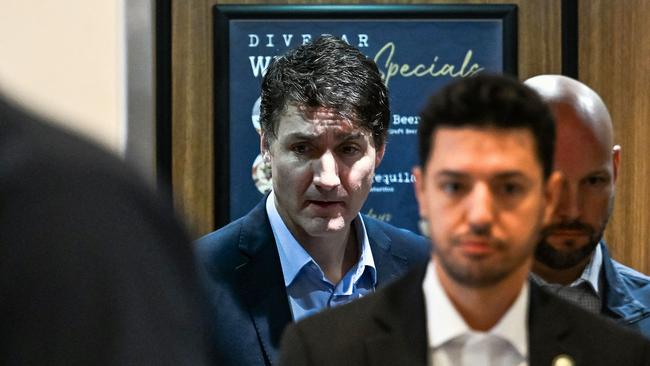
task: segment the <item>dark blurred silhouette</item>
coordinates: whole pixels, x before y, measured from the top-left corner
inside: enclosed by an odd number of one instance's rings
[[[202,297],[197,285],[191,247],[184,231],[173,216],[171,206],[157,199],[119,159],[79,138],[50,126],[13,106],[0,96],[0,295],[1,333],[0,365],[206,365],[208,356],[203,321]]]

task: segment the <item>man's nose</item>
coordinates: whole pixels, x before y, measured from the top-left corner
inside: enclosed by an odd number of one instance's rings
[[[485,235],[484,231],[488,231],[492,225],[494,220],[494,198],[490,189],[486,184],[477,184],[473,189],[469,203],[468,214],[468,222],[473,231],[477,231]]]
[[[325,189],[332,189],[336,187],[341,183],[338,170],[338,163],[334,154],[330,151],[326,151],[321,157],[313,162],[314,176],[313,181],[316,186]]]
[[[572,185],[565,179],[562,184],[562,189],[555,215],[564,221],[572,221],[578,219],[581,214],[581,200],[577,185]]]

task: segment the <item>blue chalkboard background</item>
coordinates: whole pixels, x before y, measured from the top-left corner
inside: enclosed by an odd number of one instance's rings
[[[228,209],[229,220],[245,215],[263,196],[253,180],[253,166],[259,154],[259,135],[254,123],[258,113],[260,85],[264,70],[272,58],[323,34],[331,34],[345,39],[378,64],[390,92],[391,122],[385,159],[377,169],[373,188],[362,211],[397,226],[417,231],[418,212],[413,190],[411,169],[417,163],[416,138],[420,110],[429,95],[454,78],[465,77],[478,72],[504,72],[504,22],[500,19],[343,19],[229,19],[228,26],[228,91],[216,89],[215,93],[228,93],[229,129],[229,171],[216,174],[228,173],[229,182]]]

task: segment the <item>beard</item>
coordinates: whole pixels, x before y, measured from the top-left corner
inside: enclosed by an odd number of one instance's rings
[[[492,267],[480,266],[484,268],[475,267],[471,268],[465,267],[459,265],[449,258],[441,255],[438,255],[437,259],[449,277],[458,283],[469,288],[483,288],[497,284],[509,275],[512,271],[509,267],[505,268],[502,266],[498,267],[490,266]]]
[[[605,227],[611,212],[611,205],[608,213],[599,227],[597,228],[577,220],[561,222],[560,223],[551,225],[543,229],[540,235],[541,239],[535,250],[535,260],[550,268],[558,270],[562,270],[572,268],[583,261],[590,256],[602,238]],[[557,230],[567,230],[580,231],[588,238],[585,244],[571,251],[561,251],[554,248],[546,239]],[[574,246],[575,242],[571,239],[568,239],[564,242],[569,246]]]
[[[542,232],[542,238],[535,251],[535,258],[536,260],[553,269],[560,270],[567,269],[575,266],[590,256],[593,251],[598,244],[602,236],[603,230],[596,232],[592,227],[588,226],[589,230],[588,239],[586,244],[574,250],[567,252],[555,249],[546,239],[556,230],[565,230],[571,228],[574,230],[577,225],[586,225],[578,222],[571,222],[573,223],[559,224],[550,226]],[[574,240],[566,240],[572,242]],[[571,243],[566,244],[573,245]]]
[[[456,258],[448,252],[443,252],[434,248],[436,259],[441,265],[447,275],[456,282],[469,288],[483,288],[492,286],[502,281],[513,273],[531,257],[534,249],[532,243],[531,244],[513,252],[496,263],[492,260],[484,261],[478,258],[472,259],[469,264],[464,260]],[[489,245],[497,251],[502,253],[507,252],[511,245],[499,239],[490,236],[488,232],[479,230],[473,228],[470,235],[474,237],[482,237],[489,242]],[[456,246],[465,238],[464,234],[450,239],[452,247]]]
[[[565,221],[548,226],[541,231],[540,237],[540,241],[535,250],[535,260],[553,269],[560,270],[567,269],[577,265],[590,256],[600,241],[610,217],[614,206],[614,196],[612,195],[609,200],[606,214],[598,228],[594,227],[579,220]],[[556,230],[572,230],[581,231],[586,235],[588,239],[586,244],[572,251],[568,252],[556,250],[546,239]],[[571,246],[575,245],[572,240],[568,240],[567,244]]]

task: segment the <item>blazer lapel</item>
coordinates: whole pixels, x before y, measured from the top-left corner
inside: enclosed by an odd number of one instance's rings
[[[576,365],[582,364],[581,360],[582,358],[580,349],[575,347],[568,347],[566,340],[570,335],[571,331],[570,324],[570,319],[567,319],[563,310],[551,295],[547,293],[532,281],[529,281],[530,289],[529,320],[529,366],[553,366],[554,361],[559,357],[568,356],[573,359]]]
[[[280,340],[283,330],[292,319],[276,245],[265,208],[266,198],[248,214],[241,228],[239,249],[248,256],[249,260],[237,267],[238,283],[242,298],[249,311],[268,364],[274,364],[278,356]]]
[[[410,272],[404,277],[395,282],[383,292],[377,294],[383,297],[372,310],[374,320],[379,330],[375,336],[369,338],[364,341],[367,356],[369,361],[368,365],[377,366],[402,365],[426,365],[427,357],[427,344],[426,321],[423,292],[421,288],[425,267]]]
[[[364,216],[364,221],[377,273],[377,283],[378,287],[382,286],[398,278],[407,271],[408,264],[406,258],[395,254],[391,247],[391,241],[381,228],[375,221]]]

